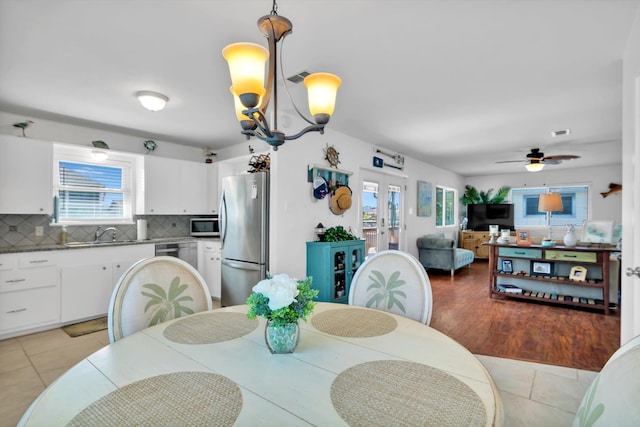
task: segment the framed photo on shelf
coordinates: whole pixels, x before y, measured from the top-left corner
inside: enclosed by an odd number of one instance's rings
[[[536,261],[531,261],[531,269],[530,274],[533,276],[551,276],[553,271],[553,263],[548,262]]]
[[[613,237],[613,221],[597,220],[595,221],[584,221],[582,231],[581,242],[611,244]]]
[[[501,267],[502,272],[507,273],[512,273],[513,271],[512,260],[509,260],[506,259],[502,260],[502,269]]]
[[[529,231],[527,230],[518,230],[516,231],[517,243],[519,245],[530,245],[531,243],[531,236]]]
[[[580,266],[575,266],[571,268],[569,279],[575,281],[583,282],[586,281],[587,270],[586,267]]]

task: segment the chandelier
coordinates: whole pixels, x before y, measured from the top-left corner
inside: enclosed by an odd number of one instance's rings
[[[286,140],[294,140],[311,131],[324,132],[324,128],[334,111],[337,90],[341,83],[341,79],[335,75],[327,73],[314,73],[304,77],[304,83],[307,89],[309,108],[315,122],[308,119],[301,113],[292,101],[297,112],[310,125],[293,135],[286,135],[277,128],[278,106],[277,77],[277,43],[292,32],[292,24],[290,20],[277,14],[277,6],[274,0],[271,13],[260,18],[257,22],[258,27],[268,40],[269,50],[255,43],[234,43],[227,46],[221,52],[228,64],[232,83],[230,90],[234,99],[236,114],[242,129],[241,133],[248,139],[256,137],[272,146],[275,152]],[[266,117],[266,110],[273,96],[272,120],[271,127]],[[269,59],[267,74],[265,88],[265,65]]]

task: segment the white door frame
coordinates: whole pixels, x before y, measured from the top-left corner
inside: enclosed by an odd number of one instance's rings
[[[621,283],[621,328],[620,339],[622,345],[635,336],[640,335],[640,277],[630,273],[640,267],[640,224],[637,223],[637,219],[640,215],[640,75],[635,80],[633,105],[629,106],[633,119],[633,130],[629,136],[631,140],[627,141],[623,140],[623,197],[623,225]],[[629,153],[628,160],[624,160],[628,151]]]
[[[402,197],[400,203],[400,210],[401,214],[400,223],[400,237],[398,243],[398,249],[402,251],[406,251],[406,202],[407,176],[391,173],[387,173],[382,170],[376,170],[361,168],[359,175],[360,177],[359,186],[358,190],[361,195],[364,181],[374,181],[379,183],[379,192],[383,185],[385,189],[385,201],[386,199],[386,188],[390,185],[397,185],[401,187],[401,191]],[[358,197],[358,228],[360,235],[364,237],[364,233],[362,227],[362,219],[361,215],[363,206],[363,202],[362,197]],[[378,214],[378,227],[383,219],[384,224],[388,224],[386,209],[383,210],[382,215]],[[383,242],[387,247],[387,236],[384,236]],[[377,245],[380,246],[380,241]]]

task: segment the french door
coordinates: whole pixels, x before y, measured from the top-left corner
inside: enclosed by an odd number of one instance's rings
[[[361,177],[361,231],[366,241],[365,256],[388,249],[404,249],[404,193],[406,186],[406,178],[366,170],[362,170]]]

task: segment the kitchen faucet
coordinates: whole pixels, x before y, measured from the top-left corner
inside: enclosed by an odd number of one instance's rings
[[[115,227],[109,227],[103,230],[101,228],[99,225],[95,233],[95,241],[98,242],[102,236],[103,235],[108,231],[112,231],[112,241],[116,242],[116,231],[117,231]]]

